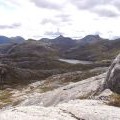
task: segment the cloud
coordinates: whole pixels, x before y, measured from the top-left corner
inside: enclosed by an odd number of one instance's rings
[[[21,24],[19,23],[15,23],[11,25],[0,25],[0,29],[15,29],[21,26]]]
[[[112,0],[98,0],[100,1],[96,0],[73,0],[75,1],[71,0],[71,4],[72,3],[80,9],[90,9],[96,6],[100,5],[104,5],[108,3],[110,3],[108,2]]]
[[[0,15],[2,16],[0,19],[0,34],[10,36],[8,37],[14,36],[18,36],[18,35],[22,36],[27,39],[33,37],[38,39],[42,37],[55,37],[61,34],[61,32],[62,32],[64,36],[75,37],[82,37],[89,34],[93,34],[97,31],[101,33],[99,34],[106,38],[110,38],[113,36],[119,36],[120,34],[119,21],[120,23],[120,0],[16,0],[0,0]],[[108,33],[108,31],[112,31],[112,33]],[[59,28],[60,32],[56,30]],[[16,24],[11,24],[11,23],[15,23]],[[84,31],[85,32],[80,32],[80,31]]]
[[[46,18],[42,20],[41,23],[43,25],[50,23],[52,24],[56,24],[59,23],[55,20]]]
[[[70,15],[66,14],[59,14],[57,15],[56,15],[51,18],[46,18],[42,20],[40,24],[43,25],[49,24],[49,23],[55,26],[57,26],[65,22],[68,23],[70,20],[71,22]]]
[[[120,9],[120,1],[118,0],[111,0],[111,4],[117,8],[119,11]]]
[[[62,4],[55,2],[57,1],[51,0],[52,1],[48,0],[31,0],[31,2],[32,2],[38,7],[42,8],[53,9],[57,10],[62,8]]]
[[[71,21],[70,16],[71,15],[65,14],[60,14],[55,16],[61,20],[61,22],[67,22]]]
[[[96,0],[77,0],[73,1],[71,0],[71,3],[75,5],[79,10],[88,10],[89,12],[93,12],[97,14],[102,17],[115,17],[120,16],[120,14],[118,12],[120,12],[120,11],[118,11],[118,9],[120,10],[120,1],[118,0],[98,0],[100,1]],[[106,6],[110,6],[108,7],[106,9]],[[115,9],[110,9],[113,8]],[[102,5],[102,9],[101,7]]]
[[[58,30],[54,32],[52,31],[47,31],[43,34],[46,36],[56,37],[60,35],[63,35],[63,33],[59,31],[59,28]]]
[[[120,14],[119,12],[111,9],[101,8],[103,9],[98,8],[100,9],[96,9],[90,10],[93,12],[97,14],[101,17],[108,17],[113,18],[114,17],[118,17]]]

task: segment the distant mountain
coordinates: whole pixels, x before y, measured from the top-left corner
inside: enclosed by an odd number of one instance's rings
[[[88,35],[78,41],[79,44],[82,45],[93,44],[99,42],[103,40],[106,40],[102,38],[98,35]]]
[[[12,42],[10,38],[4,36],[0,36],[0,44],[12,43],[10,42]]]
[[[76,41],[68,37],[65,37],[61,35],[57,37],[58,38],[53,39],[54,44],[62,46],[62,45],[68,48],[69,47],[74,47],[72,46],[76,45]]]
[[[90,44],[94,44],[101,41],[105,40],[107,40],[102,38],[98,35],[88,35],[81,39],[77,40],[75,40],[71,38],[62,36],[61,34],[60,36],[59,36],[56,38],[55,39],[43,38],[40,40],[41,42],[50,43],[53,45],[55,45],[61,47],[65,49],[65,46],[68,50],[68,48],[72,48],[73,47],[86,45]]]
[[[58,51],[63,52],[61,51],[66,51],[66,50],[76,46],[76,42],[77,44],[76,40],[74,40],[68,37],[65,37],[61,35],[57,37],[58,38],[52,39],[44,38],[40,40],[40,42],[44,42],[48,43],[53,47],[57,49]]]
[[[60,36],[54,39],[49,39],[45,38],[40,41],[44,43],[49,43],[50,47],[56,49],[57,52],[58,50],[58,56],[65,58],[71,59],[86,60],[99,61],[108,59],[112,59],[119,53],[120,49],[120,39],[111,40],[102,38],[98,35],[88,35],[83,38],[78,40],[74,40],[68,37],[65,37],[61,35]]]
[[[43,38],[38,41],[45,42],[49,42],[53,39],[45,38]]]
[[[28,61],[30,61],[31,57],[38,57],[39,61],[41,57],[42,58],[51,58],[49,59],[58,58],[75,59],[82,60],[99,61],[112,59],[119,53],[120,49],[120,39],[112,40],[104,39],[102,38],[98,35],[89,35],[79,40],[74,40],[71,38],[60,35],[56,38],[52,39],[46,38],[42,38],[42,39],[38,41],[31,39],[27,40],[24,44],[10,46],[6,46],[6,48],[5,47],[1,46],[1,49],[2,53],[9,53],[13,58],[16,57],[17,59],[23,57],[28,57]],[[4,42],[0,40],[1,43],[20,43],[24,42],[24,39],[18,36],[11,39],[3,36],[3,38],[1,35],[2,40],[4,40]],[[6,49],[4,50],[3,48],[4,48]]]
[[[17,43],[21,43],[25,42],[25,39],[24,38],[20,36],[15,36],[17,37],[11,37],[12,41],[12,42]]]
[[[25,41],[24,38],[20,37],[21,36],[13,37],[9,38],[5,36],[0,36],[0,44],[5,44],[18,43],[23,43]]]
[[[77,46],[67,51],[65,51],[64,55],[66,58],[73,59],[86,60],[99,61],[103,60],[114,59],[114,58],[120,51],[120,39],[113,40],[101,39],[103,38],[95,39],[95,38],[94,36],[92,40],[90,36],[90,39],[87,37],[88,38],[86,43],[85,41],[79,42],[79,44]],[[80,44],[83,43],[85,44]],[[86,40],[85,38],[84,40]]]

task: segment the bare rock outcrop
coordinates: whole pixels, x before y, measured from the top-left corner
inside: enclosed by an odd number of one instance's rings
[[[0,120],[120,120],[120,109],[116,107],[110,106],[105,105],[102,101],[92,100],[72,100],[67,103],[63,103],[56,106],[46,107],[38,106],[32,105],[34,106],[23,106],[11,108],[6,110],[0,111]]]
[[[61,103],[67,102],[71,100],[78,99],[86,99],[97,94],[97,91],[99,91],[99,87],[100,89],[103,84],[106,76],[106,74],[101,74],[101,75],[86,79],[87,80],[83,80],[75,83],[70,83],[70,84],[56,89],[51,91],[46,92],[42,94],[34,94],[33,96],[33,94],[27,97],[28,98],[19,105],[23,105],[28,106],[31,105],[37,105],[48,106],[46,107],[51,106],[53,106],[58,104]]]
[[[120,94],[120,53],[115,59],[111,65],[108,71],[105,83],[105,87],[110,89],[112,91],[116,93]]]

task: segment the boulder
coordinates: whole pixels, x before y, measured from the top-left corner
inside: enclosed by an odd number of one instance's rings
[[[108,71],[105,83],[106,87],[110,89],[112,91],[116,93],[120,94],[120,53],[115,59],[111,65]]]

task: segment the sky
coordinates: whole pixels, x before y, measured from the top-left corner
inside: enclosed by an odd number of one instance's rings
[[[28,40],[28,38],[39,39],[45,37],[53,38],[58,36],[61,35],[74,38],[81,38],[87,35],[91,34],[96,35],[100,34],[99,35],[104,38],[114,39],[120,37],[120,0],[0,0],[0,35],[9,36],[7,37],[17,36],[21,36]]]

